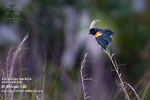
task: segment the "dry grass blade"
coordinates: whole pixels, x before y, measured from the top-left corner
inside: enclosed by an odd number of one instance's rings
[[[8,74],[9,70],[8,68],[9,66],[9,61],[11,54],[11,53],[13,49],[13,47],[11,47],[8,52],[8,54],[6,60],[6,71],[7,71],[6,75],[8,78],[9,74],[9,72]]]
[[[44,100],[44,96],[45,86],[45,69],[47,61],[46,56],[45,57],[45,62],[43,66],[43,82],[42,86],[43,90],[42,95],[42,100]]]
[[[12,60],[10,67],[10,71],[9,78],[12,78],[13,76],[13,72],[14,66],[16,59],[18,56],[18,55],[22,48],[24,43],[27,39],[28,37],[28,33],[23,39],[22,41],[18,46],[16,50],[13,55]],[[8,59],[9,59],[9,58],[8,57]]]
[[[150,88],[150,80],[149,80],[145,88],[144,89],[141,99],[142,100],[144,100],[146,96],[147,93],[148,95],[148,92],[150,92],[150,91],[149,91],[148,91]]]
[[[94,28],[95,24],[99,21],[101,20],[93,20],[90,25],[90,29],[93,28]]]
[[[8,78],[12,79],[11,78],[13,77],[14,67],[16,60],[19,54],[23,47],[24,43],[27,39],[28,37],[28,33],[23,39],[14,52],[12,58],[10,66],[10,72],[8,76]],[[10,100],[13,100],[14,94],[13,92],[12,92],[8,94],[10,98]],[[9,53],[13,50],[11,49],[8,54],[8,55],[6,63],[8,63],[8,61],[10,58],[10,54]],[[7,96],[7,94],[5,94],[5,99]],[[11,83],[12,82],[9,82],[9,86]],[[5,66],[8,67],[8,65]],[[6,87],[6,89],[7,89],[7,88]]]

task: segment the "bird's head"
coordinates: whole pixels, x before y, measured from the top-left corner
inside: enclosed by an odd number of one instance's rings
[[[95,35],[99,30],[100,32],[100,29],[96,28],[91,28],[89,34]]]
[[[90,29],[89,34],[94,35],[98,32],[97,28],[94,27],[97,21],[98,22],[100,20],[93,20],[90,25]]]

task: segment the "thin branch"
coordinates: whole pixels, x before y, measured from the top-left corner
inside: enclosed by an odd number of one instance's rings
[[[96,83],[98,83],[98,81],[94,80],[91,78],[84,78],[83,82],[84,81],[92,81]]]
[[[130,88],[134,93],[137,99],[140,100],[140,98],[136,91],[135,90],[129,83],[125,82],[124,82],[129,88],[130,86]]]
[[[112,54],[108,51],[104,49],[103,50],[109,57],[113,65],[114,69],[116,72],[119,79],[121,88],[124,93],[124,94],[127,99],[128,100],[130,100],[129,96],[126,89],[123,81],[121,77],[121,73],[120,73],[116,64],[118,63],[115,64],[114,59],[113,61],[113,57],[115,54],[114,53]]]
[[[84,96],[84,100],[86,100],[92,97],[88,95],[88,91],[86,91],[85,85],[85,81],[88,81],[86,80],[91,81],[93,79],[89,78],[84,78],[83,75],[84,77],[83,73],[83,69],[85,65],[87,55],[89,54],[87,52],[84,56],[84,58],[81,64],[80,75],[81,75],[82,85]]]
[[[83,79],[83,81],[92,81],[94,79],[90,78],[87,78]]]

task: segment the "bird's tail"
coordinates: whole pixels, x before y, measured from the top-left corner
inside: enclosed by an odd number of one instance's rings
[[[111,43],[109,43],[110,51],[112,54],[112,50]]]
[[[104,31],[105,31],[108,36],[109,34],[109,36],[114,34],[114,32],[113,32],[109,29],[104,29]]]

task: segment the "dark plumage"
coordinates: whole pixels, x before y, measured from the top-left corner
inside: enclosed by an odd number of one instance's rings
[[[90,31],[89,35],[90,34],[91,34],[95,36],[96,40],[101,47],[105,49],[106,49],[107,45],[110,44],[111,44],[112,38],[110,36],[114,34],[110,29],[103,29],[95,28],[91,28]]]

